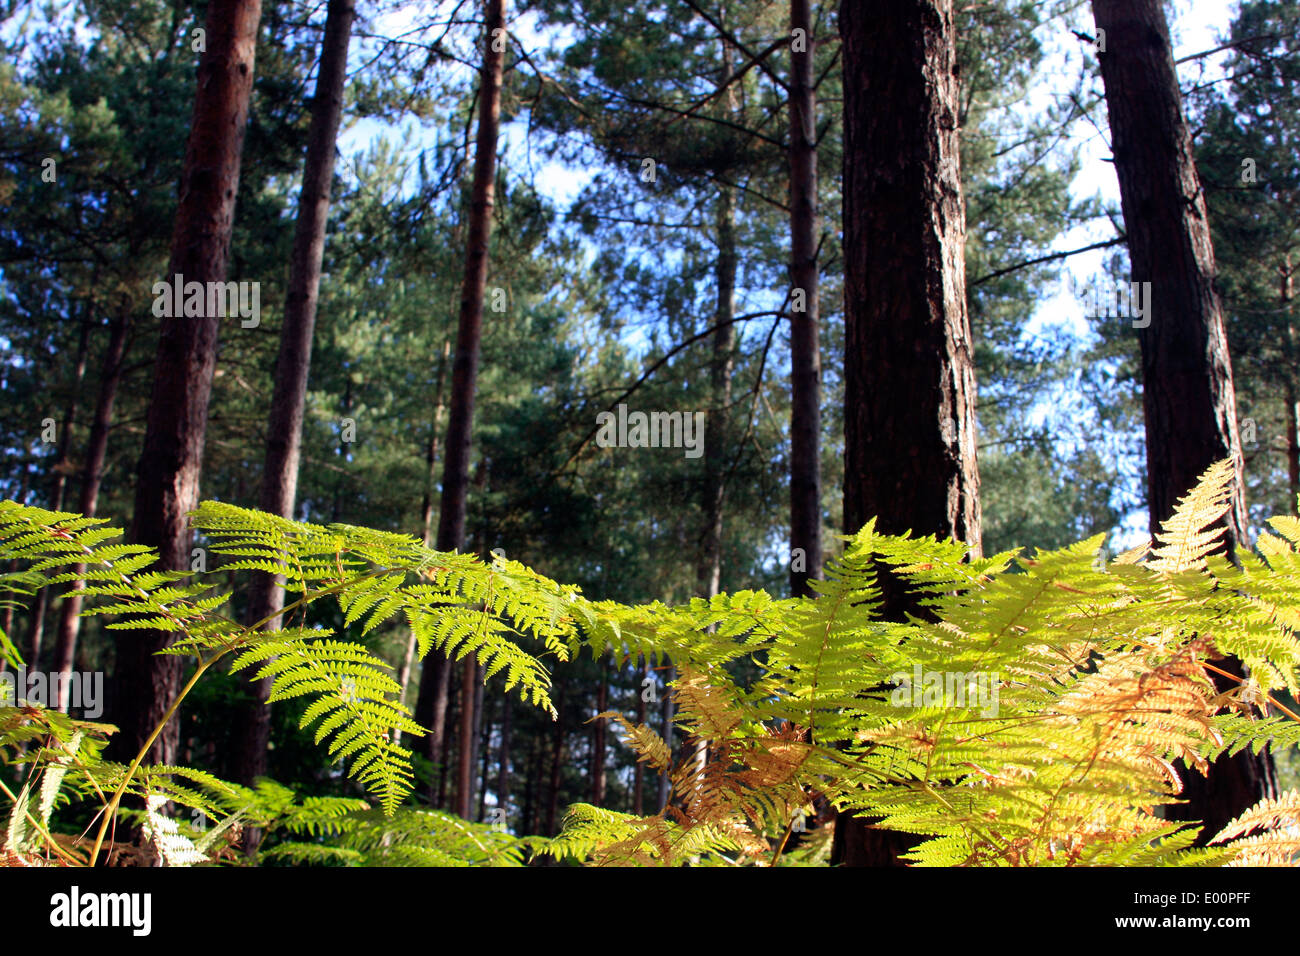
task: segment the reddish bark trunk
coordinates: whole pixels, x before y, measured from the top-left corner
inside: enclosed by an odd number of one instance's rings
[[[97,511],[98,496],[102,481],[115,402],[122,374],[130,323],[129,316],[120,315],[111,322],[108,346],[102,361],[102,375],[83,465],[77,511],[88,517],[93,517]],[[68,677],[74,669],[85,583],[79,580],[71,586],[60,607],[54,653],[54,668],[61,677]],[[60,711],[67,712],[70,682],[64,678],[55,681],[57,695],[55,705]],[[79,563],[69,570],[78,575],[85,572],[85,565]]]
[[[473,418],[482,329],[482,321],[495,190],[496,154],[500,114],[500,94],[505,58],[505,0],[484,0],[483,60],[480,71],[479,112],[464,273],[450,398],[448,430],[444,451],[443,480],[436,547],[440,551],[459,551],[464,544]],[[434,650],[422,671],[417,712],[430,714],[432,732],[426,739],[427,754],[435,755],[445,734],[446,699],[450,665],[441,653]]]
[[[820,414],[819,279],[817,257],[818,194],[813,25],[809,0],[791,0],[792,59],[789,100],[789,139],[792,310],[791,315],[791,444],[790,489],[791,555],[790,588],[793,596],[811,595],[807,580],[824,576],[821,534]],[[804,311],[796,309],[798,295],[802,295]]]
[[[509,813],[510,770],[513,703],[509,694],[502,696],[502,705],[503,709],[500,742],[498,754],[498,774],[496,799],[498,808]]]
[[[68,470],[86,367],[92,323],[91,318],[93,303],[87,302],[81,325],[69,397],[63,420],[56,437],[58,452],[51,468],[51,493],[49,509],[57,512],[63,510]],[[31,612],[28,641],[29,653],[27,664],[30,669],[39,669],[44,636],[46,612],[50,602],[50,587],[44,587],[37,592]]]
[[[433,541],[433,497],[438,457],[439,439],[444,402],[445,375],[450,349],[450,340],[446,340],[444,346],[436,377],[435,400],[433,419],[426,447],[426,483],[421,510],[422,541],[427,548]],[[409,636],[398,678],[401,689],[401,700],[406,700],[418,645],[413,629]],[[399,734],[395,730],[394,741]]]
[[[187,282],[219,282],[226,278],[242,148],[253,80],[261,0],[212,0],[206,18],[206,47],[198,66],[195,99],[173,231],[168,279],[178,274]],[[218,316],[178,316],[162,319],[142,453],[139,461],[131,541],[159,549],[161,570],[189,570],[191,561],[187,513],[199,503],[199,483],[218,336]],[[117,642],[118,734],[114,739],[115,755],[128,757],[143,748],[179,692],[182,658],[156,654],[176,638],[172,632],[129,632]],[[172,719],[149,747],[149,762],[174,763],[179,739],[179,721]]]
[[[1093,0],[1094,19],[1106,42],[1099,55],[1132,269],[1132,282],[1150,282],[1149,307],[1139,331],[1147,453],[1149,521],[1154,530],[1173,513],[1177,502],[1213,462],[1227,457],[1235,463],[1237,492],[1224,522],[1227,529],[1223,545],[1228,554],[1247,543],[1243,468],[1231,368],[1221,303],[1213,286],[1215,262],[1205,203],[1182,105],[1167,23],[1159,0]],[[1278,795],[1272,755],[1243,752],[1216,760],[1207,777],[1188,771],[1183,772],[1185,804],[1169,808],[1170,818],[1205,820],[1202,842],[1262,797]],[[1240,663],[1229,660],[1226,668],[1241,674]],[[1236,682],[1217,677],[1225,689]]]
[[[957,136],[957,88],[952,0],[843,0],[840,13],[844,66],[845,142],[843,174],[846,325],[844,529],[851,534],[876,515],[879,532],[933,534],[980,546],[980,517],[976,455],[975,382],[965,295],[964,256],[965,227]],[[836,829],[831,863],[858,866],[892,864],[909,843],[905,835],[871,829],[862,818],[841,814]],[[883,574],[884,615],[900,620],[911,604],[896,579]]]
[[[604,805],[606,789],[605,769],[607,718],[599,718],[593,722],[593,739],[591,769],[592,784],[591,799],[594,806],[600,807]],[[601,713],[607,709],[608,681],[608,657],[601,659],[596,712]]]
[[[646,723],[647,711],[647,702],[645,698],[646,688],[644,682],[648,672],[647,660],[642,656],[637,673],[637,714],[636,721],[638,726]],[[642,761],[637,760],[634,767],[633,799],[632,810],[633,814],[640,816],[644,813],[644,765]]]
[[[548,792],[545,835],[554,836],[557,832],[559,793],[566,740],[564,711],[566,688],[565,678],[562,676],[559,683],[556,704],[557,715],[552,738],[550,775]]]

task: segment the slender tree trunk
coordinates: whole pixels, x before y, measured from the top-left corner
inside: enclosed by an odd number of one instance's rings
[[[842,0],[839,24],[843,41],[845,145],[843,167],[846,332],[845,371],[845,531],[854,534],[874,515],[880,532],[934,534],[966,542],[978,552],[980,541],[974,374],[965,292],[964,257],[965,228],[957,136],[957,91],[952,0]],[[909,843],[906,835],[872,829],[861,817],[841,815],[836,824],[831,863],[849,865],[894,865]],[[881,577],[885,616],[897,620],[915,609],[895,577]]]
[[[521,827],[519,832],[523,834],[531,834],[536,832],[536,811],[538,783],[540,779],[542,754],[545,744],[540,736],[533,736],[530,741],[522,811]]]
[[[639,727],[646,722],[647,712],[647,702],[644,696],[646,689],[644,683],[648,670],[647,660],[642,655],[637,672],[637,713],[636,722]],[[632,811],[634,815],[641,816],[644,812],[644,763],[638,759],[633,766],[633,794]]]
[[[341,120],[348,51],[355,10],[354,0],[330,0],[328,6],[291,258],[290,277],[268,423],[258,507],[263,511],[291,520],[294,511],[305,409],[338,132]],[[252,699],[242,708],[235,738],[235,779],[247,785],[266,773],[271,717],[270,697],[272,678],[266,677],[252,683]],[[250,625],[265,621],[263,631],[281,629],[284,600],[283,577],[257,572],[251,581],[245,620]]]
[[[225,281],[243,145],[253,80],[261,0],[211,0],[206,19],[206,48],[199,61],[194,105],[175,218],[168,280],[179,274],[185,282]],[[161,570],[190,569],[188,514],[199,502],[199,484],[218,335],[218,315],[163,317],[137,481],[131,541],[159,549]],[[174,641],[174,632],[128,633],[117,641],[118,734],[114,739],[115,756],[132,756],[142,748],[179,693],[182,658],[156,654]],[[173,718],[149,749],[148,761],[174,764],[181,722]]]
[[[592,785],[592,804],[598,808],[604,805],[606,792],[605,769],[607,718],[598,718],[593,723],[593,739],[591,769]],[[597,713],[603,713],[607,708],[609,674],[608,673],[609,657],[602,657],[600,664],[600,673],[597,697]]]
[[[471,656],[466,658],[462,676],[461,715],[457,781],[457,814],[465,819],[472,819],[474,767],[477,745],[482,684],[481,680],[482,666]]]
[[[441,737],[439,754],[437,762],[437,790],[434,796],[434,805],[440,808],[448,807],[447,797],[452,735],[445,732]],[[447,697],[449,707],[453,698],[461,692],[458,684],[455,688],[449,687]],[[452,667],[450,663],[447,664],[448,680],[450,681]]]
[[[564,709],[567,686],[566,678],[561,676],[558,688],[556,704],[557,716],[552,737],[550,776],[547,798],[546,828],[545,835],[554,836],[557,832],[557,822],[560,784],[566,740],[565,713]]]
[[[512,720],[513,704],[509,694],[502,695],[503,710],[498,758],[497,807],[509,814],[510,768]]]
[[[1289,496],[1287,512],[1296,514],[1298,506],[1297,501],[1300,494],[1300,436],[1297,431],[1300,427],[1300,417],[1297,413],[1297,397],[1294,382],[1288,380],[1285,390],[1287,440],[1287,458]]]
[[[1099,53],[1134,283],[1151,283],[1148,307],[1139,332],[1147,451],[1149,521],[1153,530],[1172,514],[1177,502],[1215,460],[1230,458],[1236,471],[1236,492],[1226,518],[1223,547],[1231,557],[1236,547],[1248,547],[1243,468],[1231,367],[1221,303],[1213,286],[1215,263],[1204,197],[1194,161],[1191,138],[1183,111],[1167,24],[1160,0],[1093,0],[1093,13],[1106,50]],[[1182,775],[1187,803],[1169,808],[1170,818],[1203,820],[1202,842],[1261,798],[1278,794],[1271,754],[1245,751],[1216,760],[1207,777],[1185,770]],[[1229,660],[1225,668],[1241,674],[1241,663]],[[1218,677],[1226,690],[1234,681]]]
[[[52,468],[50,510],[58,512],[63,510],[69,464],[74,437],[76,419],[79,413],[81,392],[85,374],[92,322],[93,302],[87,302],[81,325],[69,397],[62,423],[57,435],[58,451]],[[39,670],[44,634],[45,619],[50,597],[50,589],[47,585],[37,592],[31,613],[28,640],[29,651],[28,668]]]
[[[436,478],[436,465],[438,458],[438,444],[444,404],[444,392],[445,376],[450,348],[450,340],[445,340],[436,378],[435,399],[433,419],[426,447],[426,483],[421,508],[422,541],[427,548],[433,544],[433,497]],[[407,696],[418,644],[413,629],[409,636],[398,678],[401,689],[401,698],[404,702]],[[425,718],[417,712],[416,717],[417,722]],[[400,734],[395,729],[394,734],[395,743]],[[445,705],[446,695],[444,686],[442,697]]]
[[[98,496],[103,476],[115,401],[122,375],[130,322],[129,314],[121,314],[111,322],[108,346],[102,361],[102,374],[82,470],[78,512],[92,518],[97,512]],[[69,677],[74,669],[85,581],[76,580],[60,606],[54,654],[54,668],[61,679],[56,680],[56,708],[66,713],[69,705],[67,697],[70,687]],[[85,564],[76,564],[70,571],[79,577],[85,572]]]
[[[443,481],[436,547],[440,551],[458,551],[464,546],[472,429],[495,187],[496,156],[505,47],[505,0],[484,0],[483,60],[480,71],[479,114],[464,273],[449,408],[448,432],[444,452]],[[445,733],[446,685],[450,665],[440,651],[430,652],[434,665],[423,667],[417,711],[433,715],[427,753],[435,754]]]
[[[1289,489],[1288,513],[1296,513],[1300,508],[1300,413],[1297,407],[1296,380],[1293,359],[1286,371],[1286,387],[1285,391],[1287,434],[1287,461]],[[1280,300],[1287,324],[1288,355],[1295,356],[1295,328],[1290,316],[1290,305],[1293,295],[1293,270],[1289,252],[1280,271]]]
[[[17,595],[12,591],[5,591],[4,596],[4,605],[3,615],[0,619],[0,624],[5,634],[12,642],[14,610]],[[30,474],[25,464],[22,471],[20,489],[16,500],[21,504],[27,504]],[[8,572],[13,573],[17,571],[18,563],[16,559],[9,563]],[[18,650],[16,642],[14,650]],[[0,671],[4,670],[0,666]]]
[[[807,580],[824,576],[821,531],[820,416],[819,278],[818,267],[818,194],[813,25],[809,0],[791,0],[792,57],[789,102],[790,143],[789,148],[792,306],[791,317],[791,458],[790,487],[791,557],[790,588],[793,596],[812,595]]]
[[[720,192],[717,219],[719,256],[716,269],[717,297],[715,324],[720,326],[713,334],[713,357],[711,365],[711,402],[706,421],[703,497],[704,526],[697,572],[697,592],[706,598],[716,595],[720,587],[725,488],[724,459],[726,452],[726,423],[730,406],[735,344],[734,299],[737,259],[735,239],[735,196],[733,187],[723,187]]]
[[[479,784],[477,789],[478,805],[475,819],[482,822],[484,818],[488,785],[488,773],[490,753],[491,720],[485,715],[485,690],[482,678],[482,669],[480,669],[479,680],[476,686],[476,719],[475,738],[479,746]]]
[[[662,722],[661,729],[661,736],[667,746],[669,753],[673,753],[675,701],[671,684],[676,678],[675,665],[668,663],[664,685],[664,694],[661,711]],[[668,774],[661,772],[658,777],[657,802],[657,811],[664,811],[671,796],[670,780]]]

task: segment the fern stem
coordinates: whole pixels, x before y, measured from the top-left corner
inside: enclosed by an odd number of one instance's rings
[[[126,788],[151,748],[165,727],[176,714],[182,701],[194,687],[201,676],[222,655],[218,654],[206,660],[199,656],[199,664],[194,673],[170,706],[132,762],[105,809],[90,856],[89,866],[95,866],[109,824],[114,818]]]
[[[52,835],[44,825],[27,809],[25,813],[26,818],[37,830],[40,835],[45,839],[47,846],[68,863],[75,866],[82,866],[82,862],[69,854],[55,842]],[[17,798],[9,788],[0,779],[0,789],[16,806]]]

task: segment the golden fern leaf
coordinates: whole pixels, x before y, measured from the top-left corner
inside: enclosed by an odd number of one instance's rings
[[[1224,526],[1211,527],[1229,511],[1234,490],[1235,470],[1231,461],[1225,458],[1215,463],[1202,474],[1196,487],[1181,499],[1173,515],[1165,521],[1155,537],[1159,544],[1152,549],[1153,558],[1147,566],[1158,572],[1171,573],[1204,569],[1206,556],[1214,549],[1226,530]]]
[[[1211,844],[1226,843],[1235,853],[1228,866],[1295,866],[1300,859],[1300,791],[1291,789],[1276,799],[1265,798],[1232,821],[1211,840]]]
[[[596,719],[612,719],[622,727],[627,737],[627,743],[638,755],[638,759],[644,761],[653,769],[659,772],[664,772],[671,768],[672,758],[670,749],[661,736],[647,724],[634,724],[618,711],[606,711],[596,715]]]
[[[675,685],[675,694],[681,714],[680,722],[696,736],[711,740],[725,739],[741,724],[742,716],[726,689],[710,681],[706,674],[682,664]]]

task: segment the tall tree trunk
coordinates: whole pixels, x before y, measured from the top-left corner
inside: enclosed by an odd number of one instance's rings
[[[792,42],[789,105],[790,142],[789,147],[792,309],[791,316],[791,439],[790,491],[791,555],[790,586],[793,597],[813,594],[806,581],[824,576],[821,531],[820,417],[819,278],[817,256],[818,193],[813,25],[809,0],[790,0]]]
[[[483,670],[480,666],[479,679],[476,685],[475,725],[475,739],[478,745],[480,767],[478,776],[479,782],[477,789],[478,804],[475,819],[481,822],[484,818],[488,780],[488,773],[490,750],[491,722],[485,712],[485,687],[483,681]]]
[[[505,47],[505,0],[484,0],[483,60],[480,71],[479,112],[465,262],[449,409],[448,433],[444,450],[443,482],[436,545],[438,551],[458,551],[464,544],[472,429],[495,187],[496,156]],[[435,755],[445,734],[446,691],[450,665],[436,649],[429,656],[434,659],[422,669],[417,712],[432,715],[431,733],[426,740],[427,754]]]
[[[644,682],[648,672],[648,665],[646,658],[642,655],[637,672],[637,713],[636,722],[639,727],[646,722],[647,712]],[[637,760],[634,765],[633,774],[633,792],[632,811],[634,815],[641,816],[644,811],[644,764],[641,760]]]
[[[605,769],[607,718],[597,718],[593,724],[593,736],[591,770],[592,787],[591,796],[592,804],[598,808],[604,805],[606,792]],[[609,657],[601,657],[599,682],[597,696],[597,713],[603,713],[607,708],[609,672],[608,674]]]
[[[204,283],[225,281],[242,152],[253,80],[261,0],[211,0],[206,19],[206,46],[198,66],[195,98],[175,218],[168,275]],[[159,549],[159,570],[188,570],[190,537],[186,516],[199,502],[199,483],[219,328],[217,315],[178,316],[163,317],[142,452],[139,460],[131,541]],[[172,632],[129,633],[117,641],[118,734],[114,739],[115,755],[129,757],[142,749],[179,692],[182,658],[158,653],[176,637]],[[180,720],[172,719],[149,748],[148,762],[175,763]]]
[[[540,780],[542,753],[545,745],[543,739],[539,734],[530,738],[525,786],[522,810],[521,826],[518,832],[522,834],[531,834],[536,832],[536,812],[538,785]]]
[[[671,684],[676,678],[676,666],[668,662],[663,688],[664,692],[661,709],[661,736],[667,746],[669,753],[673,753],[675,701]],[[656,812],[665,810],[671,795],[671,782],[667,773],[662,772],[658,776],[657,801]]]
[[[472,819],[474,767],[477,745],[481,699],[483,666],[477,663],[473,656],[468,656],[462,674],[461,715],[458,756],[456,813],[464,819]]]
[[[427,548],[433,544],[433,501],[441,424],[444,405],[445,374],[450,350],[450,340],[445,340],[436,378],[434,414],[426,447],[426,483],[421,506],[422,541]],[[406,701],[418,643],[413,629],[408,638],[403,660],[399,671],[398,682],[401,688],[401,701]],[[394,743],[401,733],[394,729]],[[425,718],[416,713],[417,722]],[[443,699],[445,705],[446,696],[444,688]]]
[[[1285,388],[1286,418],[1287,437],[1286,447],[1289,497],[1287,507],[1288,513],[1297,513],[1300,490],[1300,433],[1300,415],[1297,408],[1297,396],[1294,382],[1288,378]]]
[[[52,468],[50,510],[58,512],[63,510],[69,464],[74,436],[76,418],[79,413],[81,392],[85,374],[92,322],[93,301],[88,301],[82,318],[70,392],[62,424],[57,435],[58,451]],[[30,618],[28,667],[34,670],[39,669],[46,613],[49,604],[50,590],[48,586],[37,591]]]
[[[1290,315],[1290,305],[1293,295],[1293,268],[1289,252],[1280,271],[1280,300],[1287,324],[1288,354],[1290,358],[1286,372],[1285,392],[1287,439],[1286,446],[1289,495],[1287,509],[1289,513],[1296,513],[1300,508],[1300,431],[1300,411],[1297,407],[1295,364],[1295,327]]]
[[[711,364],[710,401],[706,422],[702,513],[704,522],[697,573],[697,591],[701,597],[709,598],[719,593],[724,513],[725,482],[726,424],[730,408],[735,345],[734,309],[737,262],[735,235],[735,193],[733,187],[725,186],[720,189],[717,214],[718,259],[716,268],[717,298],[714,321],[718,327],[713,335],[713,355]]]
[[[559,682],[556,704],[557,715],[552,740],[550,776],[548,792],[546,824],[545,836],[554,836],[557,832],[556,824],[561,780],[561,772],[566,741],[565,713],[564,709],[567,686],[566,677],[562,675]]]
[[[481,718],[484,668],[473,654],[466,656],[462,664],[462,685],[473,689],[472,693],[463,693],[461,698],[462,706],[459,737],[459,761],[457,771],[457,813],[468,820],[472,811],[474,754],[477,750],[478,730]],[[488,470],[486,460],[481,459],[477,466],[474,481],[477,495],[482,496],[486,487]],[[489,549],[490,531],[485,522],[479,533],[479,548],[481,557],[485,562],[491,560]]]
[[[512,721],[513,704],[510,694],[503,694],[502,699],[503,711],[502,715],[501,734],[498,755],[498,774],[496,799],[498,807],[508,815],[509,811],[510,769]]]
[[[3,614],[0,618],[0,628],[11,641],[15,605],[18,596],[12,591],[5,591],[3,597],[4,605]],[[27,504],[30,472],[24,463],[21,475],[20,489],[16,499],[20,504]],[[7,571],[12,574],[17,571],[19,562],[15,559],[10,562]],[[5,662],[0,661],[0,672],[4,669]],[[19,650],[15,642],[15,650]]]
[[[329,0],[291,257],[289,286],[269,414],[258,508],[290,520],[294,513],[306,395],[316,318],[338,130],[341,120],[348,51],[355,10],[354,0]],[[252,699],[242,708],[235,737],[235,779],[247,785],[266,773],[271,711],[269,700],[272,679],[268,676],[252,683]],[[283,577],[258,572],[252,578],[245,618],[248,626],[264,621],[263,630],[280,629],[284,602]]]
[[[1177,501],[1213,462],[1229,457],[1236,468],[1236,493],[1224,522],[1228,529],[1222,546],[1230,556],[1236,547],[1247,547],[1243,467],[1231,368],[1221,303],[1213,286],[1215,263],[1205,204],[1182,106],[1167,24],[1159,0],[1093,0],[1093,13],[1106,48],[1099,55],[1134,282],[1151,284],[1145,328],[1139,329],[1147,453],[1149,519],[1153,531],[1173,513]],[[1230,820],[1263,797],[1278,793],[1271,754],[1243,752],[1216,760],[1207,777],[1183,771],[1185,804],[1169,808],[1170,818],[1205,820],[1201,841],[1207,840]],[[1240,662],[1228,661],[1226,668],[1241,674]],[[1225,690],[1236,682],[1218,676]]]
[[[77,511],[91,518],[96,514],[99,490],[102,482],[115,401],[122,375],[130,324],[129,314],[124,313],[111,320],[108,346],[102,360],[102,374],[83,464]],[[61,679],[56,680],[57,694],[55,706],[66,714],[69,704],[67,697],[70,687],[69,678],[74,668],[85,582],[77,579],[71,586],[60,607],[54,653],[54,668]],[[85,572],[85,564],[76,564],[70,572],[79,576]]]
[[[449,732],[442,735],[437,758],[437,789],[433,797],[433,805],[439,808],[444,808],[448,806],[447,797],[447,788],[449,777],[449,768],[451,756],[451,744],[452,736]],[[449,706],[455,697],[460,693],[459,681],[456,686],[448,688],[447,701]],[[449,661],[447,665],[448,678],[450,682],[452,667]]]
[[[932,534],[967,542],[978,552],[980,541],[974,370],[965,295],[964,254],[965,228],[957,133],[957,91],[952,0],[842,0],[839,24],[843,41],[845,144],[843,166],[846,334],[845,359],[845,531],[855,533],[874,515],[880,532]],[[861,817],[841,815],[836,825],[831,863],[849,865],[892,865],[909,843],[905,835],[872,829]],[[895,577],[882,575],[886,617],[898,620],[915,609]]]

